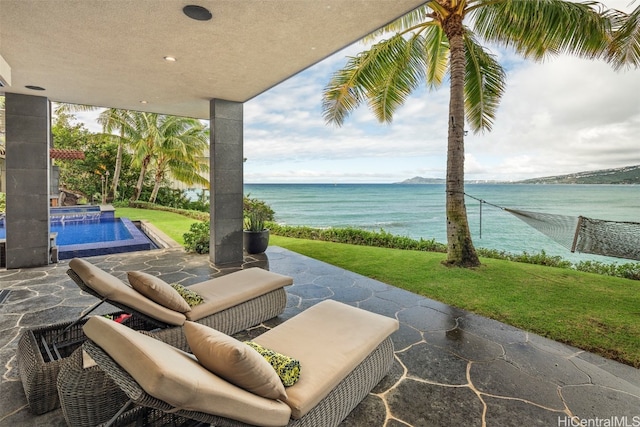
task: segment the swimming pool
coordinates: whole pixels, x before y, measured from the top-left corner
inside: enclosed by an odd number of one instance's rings
[[[57,233],[56,240],[59,259],[69,259],[77,257],[85,257],[155,249],[158,247],[128,218],[98,217],[87,220],[81,220],[77,218],[73,220],[63,219],[51,219],[50,233]],[[4,226],[0,226],[0,239],[6,239],[6,231]]]
[[[101,218],[100,220],[88,221],[79,221],[63,224],[51,224],[51,232],[57,232],[57,242],[59,259],[70,259],[76,257],[84,257],[156,249],[156,245],[127,218]]]

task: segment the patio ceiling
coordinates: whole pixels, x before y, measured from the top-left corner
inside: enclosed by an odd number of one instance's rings
[[[137,110],[208,119],[210,98],[245,102],[420,5],[424,0],[97,0],[0,0],[0,75],[7,84],[0,91],[45,96],[53,101]],[[213,16],[211,20],[201,21],[188,18],[181,9],[190,3],[208,8]],[[43,87],[44,91],[28,90],[27,85]],[[166,56],[176,57],[176,62],[165,61]]]

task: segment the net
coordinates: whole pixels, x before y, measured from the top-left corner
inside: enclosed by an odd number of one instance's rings
[[[502,208],[571,251],[592,254],[636,260],[640,260],[640,223],[630,222],[621,222],[569,216]]]

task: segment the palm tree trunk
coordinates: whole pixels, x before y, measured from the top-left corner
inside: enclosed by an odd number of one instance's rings
[[[149,200],[150,203],[155,203],[159,189],[163,176],[162,174],[156,174],[155,177],[154,182],[154,186],[151,194]]]
[[[150,161],[150,156],[146,156],[142,162],[140,174],[138,180],[136,184],[134,193],[130,200],[133,202],[135,202],[139,200],[141,194],[147,167]]]
[[[446,264],[464,267],[472,267],[481,265],[478,258],[473,245],[468,223],[464,195],[464,120],[465,116],[464,103],[465,55],[464,48],[462,18],[456,14],[451,14],[444,23],[444,30],[449,40],[450,48],[451,81],[450,94],[446,188],[447,242],[448,247]]]
[[[114,170],[114,174],[112,183],[111,194],[112,199],[116,199],[117,190],[119,182],[120,172],[121,174],[122,154],[123,150],[122,135],[121,140],[118,145],[116,161]]]

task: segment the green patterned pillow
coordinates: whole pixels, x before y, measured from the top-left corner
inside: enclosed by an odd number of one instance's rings
[[[204,302],[203,297],[198,294],[194,291],[187,288],[180,284],[171,284],[170,286],[176,290],[180,295],[187,303],[191,308]]]
[[[246,341],[245,344],[246,344],[255,350],[265,358],[275,370],[282,382],[284,386],[288,387],[294,385],[299,380],[301,367],[299,361],[290,357],[281,354],[269,349],[267,349],[252,341]]]

